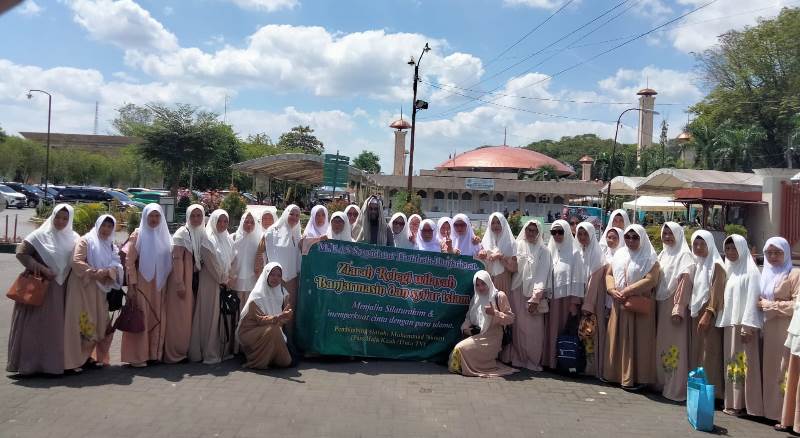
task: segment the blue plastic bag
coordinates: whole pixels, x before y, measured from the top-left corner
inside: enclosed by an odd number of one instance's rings
[[[712,431],[714,428],[714,385],[708,385],[703,367],[698,368],[689,372],[687,387],[687,416],[690,423],[696,430],[705,431]]]

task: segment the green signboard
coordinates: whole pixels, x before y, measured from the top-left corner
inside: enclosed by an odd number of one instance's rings
[[[297,311],[297,338],[299,346],[306,351],[327,355],[337,355],[419,360],[444,361],[452,348],[461,338],[460,326],[464,320],[473,291],[472,281],[474,273],[482,267],[481,263],[470,257],[328,240],[319,242],[312,247],[308,255],[303,257]]]
[[[323,185],[332,187],[345,188],[348,186],[349,180],[348,170],[349,162],[349,157],[336,154],[325,154],[323,169]]]

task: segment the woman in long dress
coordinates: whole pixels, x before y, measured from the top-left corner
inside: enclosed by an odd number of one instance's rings
[[[302,255],[306,255],[313,244],[326,239],[329,226],[329,217],[327,208],[322,205],[317,205],[312,208],[309,221],[308,222],[302,236],[301,243]]]
[[[724,263],[718,252],[713,236],[707,230],[698,230],[691,236],[692,248],[696,266],[693,282],[692,295],[689,306],[692,323],[690,334],[690,360],[689,369],[703,367],[705,372],[708,383],[715,386],[715,398],[722,399],[724,391],[722,348],[722,329],[716,327],[715,322],[718,314],[722,312],[726,275]]]
[[[489,225],[483,237],[480,250],[477,257],[485,263],[487,272],[492,276],[492,280],[494,284],[499,290],[506,291],[511,289],[511,274],[517,270],[516,249],[516,243],[510,227],[506,219],[502,213],[496,212],[490,216],[488,221]]]
[[[72,271],[67,284],[64,322],[64,369],[80,371],[87,362],[101,367],[110,364],[109,351],[114,334],[108,332],[110,321],[106,294],[113,289],[120,289],[123,281],[124,271],[114,239],[116,222],[112,215],[103,214],[97,219],[94,227],[80,239],[75,247],[72,263]]]
[[[586,374],[602,377],[604,353],[607,327],[599,323],[605,319],[605,299],[607,295],[605,288],[605,277],[608,265],[604,254],[597,240],[595,226],[589,222],[580,222],[576,228],[576,238],[580,252],[582,264],[585,270],[586,291],[582,306],[582,312],[584,316],[594,315],[595,329],[593,335],[583,340],[587,359]]]
[[[544,364],[550,368],[556,368],[557,362],[557,353],[556,348],[557,338],[565,328],[570,317],[578,314],[585,294],[586,284],[586,270],[578,246],[575,242],[568,223],[564,220],[557,220],[551,226],[550,232],[551,236],[548,246],[548,250],[551,256],[552,268],[551,284],[550,288],[552,296],[549,305]]]
[[[780,423],[775,425],[775,429],[782,432],[792,429],[796,432],[800,431],[800,385],[798,384],[800,380],[800,299],[796,298],[793,303],[793,314],[787,332],[787,336],[784,346],[789,350],[790,356],[786,376],[784,396]],[[790,257],[790,253],[786,253],[786,257]]]
[[[487,271],[478,271],[473,278],[474,292],[466,318],[461,327],[462,334],[466,337],[456,345],[450,355],[448,363],[450,372],[461,374],[465,376],[492,377],[504,376],[519,371],[496,361],[501,349],[503,333],[503,327],[513,323],[515,318],[505,293],[495,288],[490,275]]]
[[[351,204],[345,208],[344,212],[348,219],[352,234],[352,240],[356,242],[361,232],[361,221],[358,220],[362,212],[360,208],[356,204]]]
[[[723,352],[726,375],[724,413],[737,416],[746,413],[753,416],[763,416],[763,398],[761,381],[760,332],[763,320],[763,315],[757,304],[760,298],[761,274],[750,252],[746,239],[740,235],[734,234],[725,239],[724,245],[727,279],[724,294],[724,304],[722,312],[717,317],[716,326],[724,329]]]
[[[628,227],[623,235],[626,246],[617,251],[606,279],[608,293],[614,301],[608,323],[606,354],[604,364],[604,380],[621,384],[623,389],[636,390],[655,382],[655,337],[656,325],[654,295],[658,280],[659,268],[657,256],[642,225],[635,224]],[[647,300],[643,306],[646,313],[638,313],[625,308],[626,301]]]
[[[414,249],[415,245],[412,241],[409,231],[407,220],[405,214],[398,212],[393,214],[389,222],[393,235],[393,240],[396,247],[406,249]]]
[[[630,219],[627,213],[624,209],[617,209],[612,212],[609,217],[606,229],[607,230],[611,228],[617,228],[621,230],[626,230],[631,224]]]
[[[301,253],[300,248],[301,241],[300,228],[300,208],[293,204],[286,207],[278,221],[266,233],[264,239],[266,243],[266,263],[273,262],[279,263],[282,269],[283,286],[289,295],[290,305],[292,309],[296,308],[299,281]],[[293,326],[293,320],[284,326],[287,336],[292,340]]]
[[[416,242],[416,249],[421,251],[436,252],[441,252],[441,244],[438,237],[438,232],[436,223],[429,219],[426,219],[421,223],[419,233]]]
[[[269,228],[271,226],[277,221],[277,217],[275,213],[271,208],[265,208],[259,220],[260,228],[261,226],[261,232],[258,234],[263,235]]]
[[[765,244],[763,250],[765,261],[761,276],[759,307],[765,316],[762,330],[763,342],[763,362],[762,364],[764,417],[781,422],[781,416],[786,378],[791,352],[784,346],[790,322],[793,316],[793,305],[800,287],[800,270],[793,268],[790,245],[787,240],[781,237],[771,237]]]
[[[260,239],[256,254],[253,273],[254,277],[258,278],[264,267],[266,258],[266,242],[264,238],[265,235],[268,230],[277,220],[275,213],[273,213],[271,209],[267,208],[263,213],[260,220],[261,230],[263,230],[259,233]]]
[[[163,359],[164,363],[177,363],[187,359],[190,345],[195,296],[199,286],[199,273],[202,267],[202,247],[206,238],[204,225],[205,215],[204,207],[199,204],[192,204],[187,208],[185,225],[180,227],[173,235],[172,260],[172,271],[168,279],[166,296],[165,300],[166,328]]]
[[[233,243],[228,232],[229,216],[225,210],[217,209],[211,215],[205,228],[206,238],[201,249],[203,263],[199,276],[199,282],[193,319],[189,353],[189,360],[193,362],[202,362],[206,364],[216,364],[231,357],[233,353],[233,346],[235,339],[235,333],[226,332],[226,324],[221,324],[220,317],[220,298],[221,288],[229,285],[232,262],[234,256]]]
[[[542,371],[542,359],[545,342],[545,320],[548,310],[548,288],[552,266],[550,253],[544,245],[541,236],[542,224],[537,220],[529,220],[516,238],[518,270],[512,275],[512,288],[508,296],[515,319],[512,327],[513,333],[512,342],[503,352],[503,359],[514,367],[523,368],[536,372]]]
[[[162,361],[166,324],[164,300],[167,281],[172,269],[172,240],[161,208],[158,204],[152,203],[146,206],[142,212],[140,226],[130,235],[126,259],[127,283],[127,299],[142,311],[145,331],[139,333],[123,332],[121,350],[121,360],[135,367],[145,367],[148,361]]]
[[[241,305],[240,310],[244,308],[245,303],[258,278],[254,273],[252,268],[254,264],[259,244],[262,241],[260,233],[256,231],[257,227],[256,221],[253,215],[249,212],[245,212],[241,219],[236,232],[233,236],[233,258],[230,277],[230,288],[238,293]]]
[[[452,223],[454,231],[453,236],[456,253],[464,256],[473,257],[480,251],[480,245],[481,239],[475,235],[473,227],[469,217],[465,214],[461,213],[454,216]]]
[[[327,235],[329,239],[333,240],[351,242],[353,241],[351,229],[346,215],[342,212],[334,212],[331,218],[330,227]]]
[[[59,375],[64,372],[64,307],[66,280],[70,272],[74,246],[79,237],[72,229],[74,213],[73,208],[66,204],[58,204],[54,208],[50,216],[38,229],[31,233],[17,246],[16,257],[26,271],[41,275],[49,281],[43,302],[39,307],[14,302],[8,344],[8,360],[6,368],[7,372],[29,375],[40,373]]]
[[[282,285],[282,274],[280,265],[272,261],[264,268],[247,300],[241,313],[241,320],[237,332],[239,341],[246,358],[245,367],[254,369],[283,368],[290,366],[292,359],[288,349],[283,327],[291,321],[293,312],[287,292]]]
[[[683,228],[675,222],[666,222],[661,229],[662,250],[658,257],[658,261],[661,271],[656,296],[657,327],[656,336],[656,375],[658,388],[665,398],[675,401],[685,401],[689,368],[689,338],[691,323],[688,306],[692,291],[692,279],[694,274],[695,262],[685,238]]]

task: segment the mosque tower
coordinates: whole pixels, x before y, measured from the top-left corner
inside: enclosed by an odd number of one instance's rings
[[[393,175],[400,176],[405,175],[406,163],[405,159],[406,151],[405,144],[406,134],[406,130],[411,128],[411,124],[403,118],[401,109],[401,118],[391,123],[388,127],[395,129],[395,139],[394,154]]]
[[[652,145],[654,110],[655,95],[658,93],[650,88],[645,88],[636,93],[639,97],[639,108],[644,111],[639,111],[638,133],[637,144],[637,162],[640,161],[642,151]]]

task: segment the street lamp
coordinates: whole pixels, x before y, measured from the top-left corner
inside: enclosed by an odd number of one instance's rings
[[[45,193],[44,200],[45,203],[49,194],[48,190],[49,176],[49,166],[50,144],[51,117],[52,99],[51,94],[45,91],[36,89],[30,89],[27,94],[27,97],[29,100],[33,98],[33,92],[37,92],[45,94],[48,96],[48,122],[46,143],[47,143],[46,155],[45,176],[45,187],[44,191]]]
[[[614,141],[610,158],[606,173],[606,179],[608,180],[608,184],[606,197],[605,208],[606,212],[608,211],[610,206],[611,186],[611,179],[612,167],[613,167],[619,127],[621,123],[621,119],[624,114],[630,111],[637,111],[650,113],[654,115],[659,115],[659,113],[650,109],[638,108],[628,108],[620,114],[616,123],[616,127]]]
[[[416,62],[413,57],[408,61],[408,65],[414,66],[413,96],[412,109],[411,136],[410,143],[407,189],[407,202],[410,203],[412,195],[412,187],[413,165],[415,141],[415,123],[416,113],[418,109],[428,109],[428,103],[421,100],[417,100],[417,93],[419,77],[419,68],[422,58],[426,52],[431,50],[427,42]]]

